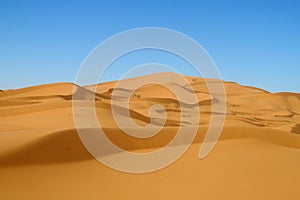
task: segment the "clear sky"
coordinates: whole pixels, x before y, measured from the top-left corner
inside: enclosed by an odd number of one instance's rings
[[[233,81],[243,84],[255,86],[275,92],[284,91],[300,92],[300,1],[296,0],[269,1],[257,0],[248,1],[244,0],[236,1],[190,1],[186,0],[178,1],[159,1],[153,0],[125,1],[62,1],[58,0],[46,1],[27,1],[0,0],[0,65],[1,69],[0,78],[0,89],[17,88],[46,83],[59,82],[74,82],[77,71],[84,59],[95,46],[112,35],[129,29],[141,27],[164,27],[179,31],[193,38],[205,48],[218,66],[224,80]],[[184,64],[171,59],[168,64],[167,56],[160,58],[154,52],[144,52],[142,61],[135,63],[141,56],[137,55],[131,59],[135,65],[161,58],[166,64],[175,65],[181,73],[192,75],[192,71],[185,71]],[[121,68],[131,62],[120,63],[114,67],[117,72],[122,72]],[[118,78],[119,73],[113,73],[105,79],[110,80]]]

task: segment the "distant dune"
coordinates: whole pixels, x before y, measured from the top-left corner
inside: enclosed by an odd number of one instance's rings
[[[145,126],[150,122],[149,107],[156,104],[163,105],[167,113],[167,119],[164,127],[160,133],[148,139],[141,139],[130,137],[118,129],[111,112],[111,98],[117,81],[88,86],[78,86],[71,83],[57,83],[12,90],[0,90],[0,199],[190,199],[299,199],[300,170],[300,94],[292,93],[273,93],[253,87],[243,86],[233,82],[224,82],[227,97],[226,102],[227,111],[225,125],[219,141],[209,156],[202,160],[198,159],[198,152],[211,119],[211,103],[217,100],[209,93],[204,79],[186,76],[197,98],[200,111],[199,131],[191,147],[178,161],[164,169],[151,173],[136,175],[119,172],[109,168],[97,161],[90,155],[81,142],[74,126],[72,110],[72,99],[73,91],[78,93],[76,101],[89,103],[92,90],[96,89],[95,99],[96,111],[99,122],[112,142],[128,151],[152,151],[164,146],[175,136],[178,126],[189,124],[194,115],[180,117],[180,104],[189,104],[183,100],[178,100],[174,94],[163,86],[155,84],[150,84],[136,90],[130,100],[130,116],[138,125]],[[164,83],[169,87],[179,90],[189,90],[186,86],[171,82]],[[172,76],[172,73],[148,75],[151,76]],[[124,93],[129,92],[133,88],[121,88]],[[120,107],[120,115],[124,108]],[[132,81],[133,79],[121,80]]]

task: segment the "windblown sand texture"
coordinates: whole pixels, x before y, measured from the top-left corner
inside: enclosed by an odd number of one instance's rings
[[[186,76],[197,96],[200,109],[199,131],[193,143],[187,152],[173,164],[161,170],[145,174],[129,174],[117,171],[105,166],[93,158],[82,144],[74,126],[72,111],[72,101],[73,87],[77,87],[76,92],[80,92],[82,105],[92,99],[85,98],[94,86],[79,87],[71,83],[59,83],[36,86],[14,90],[8,90],[0,91],[0,199],[188,199],[300,199],[300,94],[290,93],[271,93],[257,88],[244,86],[231,82],[224,82],[227,98],[227,109],[225,126],[218,142],[212,152],[201,161],[198,157],[198,153],[210,120],[211,110],[211,102],[215,100],[208,92],[204,79]],[[116,82],[98,84],[95,97],[96,112],[101,125],[112,142],[125,150],[138,152],[151,151],[165,146],[174,136],[178,127],[188,122],[185,118],[181,120],[179,102],[171,91],[160,85],[150,84],[136,90],[130,101],[130,115],[137,124],[145,126],[150,122],[149,113],[149,106],[156,104],[160,104],[164,106],[168,116],[165,126],[160,133],[148,139],[139,139],[130,137],[119,130],[113,119],[111,111],[111,96]],[[176,83],[168,82],[169,87],[179,87]],[[172,76],[172,73],[164,73],[163,76]],[[194,117],[186,115],[187,119]],[[182,91],[186,86],[181,85]],[[158,76],[157,73],[149,76]],[[131,81],[131,79],[121,81]]]

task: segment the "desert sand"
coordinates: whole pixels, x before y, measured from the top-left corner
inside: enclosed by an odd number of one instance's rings
[[[192,145],[182,157],[171,165],[158,171],[142,174],[130,174],[114,170],[97,161],[86,149],[80,140],[75,128],[72,113],[72,100],[73,88],[77,87],[83,96],[95,86],[76,86],[72,83],[61,83],[49,84],[13,90],[6,90],[0,91],[0,199],[273,199],[300,199],[299,187],[300,183],[300,94],[292,93],[272,93],[253,87],[243,86],[233,82],[224,82],[227,98],[226,105],[227,109],[225,125],[220,138],[212,152],[203,159],[198,159],[198,153],[210,120],[210,111],[212,98],[207,89],[204,79],[186,76],[198,98],[201,114],[199,123],[200,127],[197,135]],[[157,135],[145,140],[130,137],[119,130],[114,121],[111,112],[111,94],[117,81],[98,84],[95,104],[98,118],[102,118],[99,122],[112,142],[128,151],[151,151],[162,147],[171,140],[181,122],[179,117],[180,109],[178,102],[172,93],[161,85],[150,84],[135,91],[130,101],[130,115],[136,123],[143,126],[149,123],[149,107],[154,104],[162,104],[169,114],[164,129]],[[165,73],[164,76],[172,76],[172,73]],[[84,98],[78,101],[92,101]]]

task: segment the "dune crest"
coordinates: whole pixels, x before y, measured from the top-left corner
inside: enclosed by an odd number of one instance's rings
[[[199,160],[197,156],[212,116],[211,105],[219,102],[214,94],[210,94],[203,78],[184,76],[191,87],[172,81],[173,73],[163,73],[119,81],[130,84],[145,78],[170,76],[164,84],[170,88],[156,84],[148,84],[134,91],[129,87],[115,89],[117,81],[85,86],[79,86],[72,83],[59,83],[42,85],[13,90],[0,91],[0,199],[45,198],[53,199],[58,192],[64,199],[83,199],[88,193],[91,199],[132,199],[132,193],[136,198],[157,199],[157,194],[164,199],[197,199],[201,198],[210,199],[298,199],[299,195],[298,188],[300,181],[300,94],[292,93],[272,93],[258,88],[243,86],[233,82],[223,82],[226,92],[226,119],[224,128],[216,147],[206,159]],[[189,134],[189,127],[199,125],[199,130],[189,150],[175,164],[156,172],[137,176],[119,172],[105,166],[94,159],[80,141],[73,121],[72,100],[77,102],[83,112],[90,103],[94,104],[97,118],[106,135],[114,144],[127,151],[136,152],[149,152],[162,148],[171,141],[180,126],[186,127],[186,134]],[[119,116],[126,117],[126,109],[123,105],[126,95],[133,92],[128,103],[130,118],[139,126],[146,126],[153,120],[158,127],[163,120],[163,112],[167,114],[164,128],[155,136],[144,139],[132,137],[120,130],[115,121],[111,112],[113,102]],[[177,99],[172,90],[194,94],[198,101],[192,103],[187,99]],[[182,109],[197,107],[200,107],[200,121],[194,121],[194,112],[189,112],[181,118]],[[118,96],[112,102],[112,95],[118,89]],[[149,112],[150,107],[158,104],[162,107],[155,107]],[[106,152],[109,157],[116,152]],[[89,130],[95,127],[81,127]],[[208,80],[212,83],[218,80]]]

